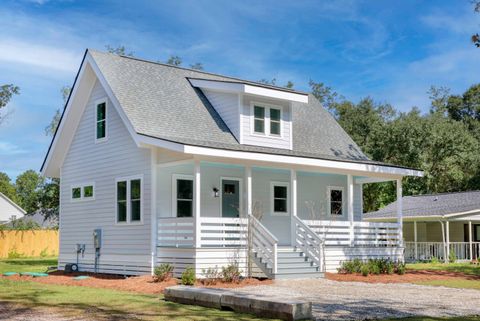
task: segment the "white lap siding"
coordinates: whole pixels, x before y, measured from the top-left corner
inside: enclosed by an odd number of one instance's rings
[[[59,268],[63,269],[65,263],[76,262],[76,243],[86,244],[85,256],[79,255],[80,270],[92,270],[94,261],[93,229],[102,228],[102,245],[99,263],[100,272],[107,272],[131,274],[146,273],[150,271],[150,203],[150,178],[151,162],[149,149],[138,149],[111,102],[107,100],[107,141],[95,144],[95,101],[106,97],[106,93],[97,80],[74,137],[62,168],[61,177],[60,243]],[[142,175],[142,213],[143,223],[134,225],[130,224],[116,225],[115,178]],[[95,199],[91,201],[71,201],[71,185],[91,182],[95,184]]]

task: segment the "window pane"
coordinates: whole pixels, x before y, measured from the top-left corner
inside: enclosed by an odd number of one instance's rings
[[[84,189],[84,197],[88,198],[89,197],[93,197],[93,186],[91,185],[87,186],[85,186]]]
[[[132,200],[131,203],[131,221],[140,221],[141,219],[141,201],[139,200]]]
[[[97,121],[104,120],[105,118],[106,112],[105,114],[106,108],[106,104],[104,103],[102,103],[97,105]]]
[[[95,138],[100,139],[106,137],[105,132],[105,121],[99,121],[101,122],[97,122],[97,137]]]
[[[177,182],[177,199],[193,199],[193,181],[191,180],[178,179]]]
[[[342,203],[340,202],[331,202],[331,214],[334,215],[342,215]]]
[[[334,202],[332,201],[341,202],[342,200],[342,191],[340,190],[331,190],[331,201]]]
[[[127,182],[125,181],[119,181],[121,182],[117,182],[117,201],[126,201],[127,187]]]
[[[270,133],[276,135],[280,135],[280,123],[278,122],[271,121],[270,126]]]
[[[81,198],[81,188],[79,187],[74,187],[76,188],[72,188],[72,197],[73,199],[77,199]]]
[[[276,121],[280,121],[280,117],[281,113],[279,109],[270,109],[270,119]]]
[[[254,121],[254,131],[260,133],[264,133],[264,120],[260,120],[256,119]]]
[[[255,118],[259,118],[261,119],[265,118],[265,109],[264,107],[254,106],[254,116]]]
[[[117,204],[117,221],[120,222],[126,222],[127,212],[126,204],[127,205],[126,201],[118,201]]]
[[[274,186],[274,198],[287,198],[287,187],[285,186]]]
[[[287,212],[287,200],[285,199],[275,199],[274,202],[274,212]]]
[[[192,201],[177,201],[177,217],[192,217],[193,203]]]
[[[235,194],[235,185],[233,184],[224,184],[224,194]]]
[[[134,179],[136,180],[131,180],[130,185],[131,192],[130,190],[131,196],[129,197],[133,200],[142,198],[141,197],[141,180],[139,179]]]

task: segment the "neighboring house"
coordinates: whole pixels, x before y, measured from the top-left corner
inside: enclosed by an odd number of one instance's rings
[[[10,222],[10,221],[19,219],[23,217],[26,213],[22,208],[10,199],[5,195],[0,192],[0,224],[4,224]]]
[[[470,260],[480,257],[480,191],[468,191],[470,192],[446,193],[403,197],[403,232],[406,250],[405,255],[405,260],[430,260],[433,256],[440,260],[448,259],[448,253],[445,257],[444,253],[454,251],[457,260]],[[376,212],[364,214],[365,219],[371,221],[396,221],[396,203],[394,202]]]
[[[60,207],[60,245],[59,268],[76,261],[78,249],[86,245],[85,254],[79,257],[80,269],[129,274],[151,273],[155,265],[166,262],[174,265],[176,274],[191,265],[201,277],[202,269],[236,263],[245,273],[247,248],[253,250],[254,270],[271,278],[305,276],[321,276],[324,269],[333,270],[344,260],[355,258],[384,257],[402,260],[401,231],[397,223],[362,223],[362,183],[395,180],[401,197],[401,179],[405,176],[422,176],[422,171],[371,161],[313,96],[302,92],[133,58],[87,50],[57,130],[42,167],[43,175],[61,178]],[[248,242],[247,235],[252,235],[253,242]],[[401,223],[401,206],[397,214]]]
[[[47,219],[47,221],[40,211],[31,214],[27,214],[19,219],[16,219],[14,222],[10,222],[7,226],[14,227],[19,224],[26,223],[24,224],[32,223],[39,226],[42,229],[56,229],[58,226],[58,222],[54,219]]]

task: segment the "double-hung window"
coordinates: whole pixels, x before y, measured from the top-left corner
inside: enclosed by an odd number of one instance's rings
[[[94,198],[94,183],[89,183],[85,184],[81,184],[73,185],[71,187],[71,200],[74,201],[89,200],[93,200]]]
[[[96,120],[95,124],[96,128],[96,141],[101,141],[106,139],[107,135],[107,125],[106,121],[107,115],[107,105],[105,100],[96,103]]]
[[[174,191],[173,192],[173,200],[174,214],[178,217],[193,217],[193,206],[194,208],[193,200],[194,190],[193,177],[186,175],[174,175],[173,180]]]
[[[116,184],[116,219],[117,223],[137,223],[142,221],[142,181],[141,177],[131,177],[133,178],[117,179]]]
[[[281,136],[281,115],[282,111],[280,107],[269,106],[258,104],[253,104],[253,133],[258,134],[269,136]]]
[[[271,182],[271,204],[273,215],[288,215],[289,203],[289,197],[288,193],[289,193],[288,189],[289,185],[288,183],[280,182]]]
[[[329,201],[328,200],[329,208],[329,214],[332,215],[343,215],[343,188],[339,187],[329,187],[328,191],[328,195]]]

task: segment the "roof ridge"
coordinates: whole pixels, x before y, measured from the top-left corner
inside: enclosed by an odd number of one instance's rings
[[[123,58],[135,60],[143,62],[150,63],[166,67],[169,67],[189,71],[195,72],[208,75],[222,77],[234,80],[252,83],[265,87],[269,87],[273,89],[277,89],[292,92],[292,93],[309,94],[308,92],[292,89],[275,85],[266,84],[256,81],[249,80],[231,76],[229,76],[217,73],[209,72],[202,70],[185,67],[173,65],[172,64],[164,63],[147,59],[130,56],[115,54],[94,49],[89,48],[86,50],[98,52],[103,54],[107,54]]]

